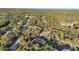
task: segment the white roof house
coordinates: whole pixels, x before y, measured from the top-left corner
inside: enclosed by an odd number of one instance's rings
[[[79,23],[77,22],[68,23],[62,22],[61,25],[64,26],[68,26],[66,27],[70,26],[73,27],[73,25]]]

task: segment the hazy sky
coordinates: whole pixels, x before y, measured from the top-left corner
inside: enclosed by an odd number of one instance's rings
[[[79,0],[0,0],[0,8],[79,8]]]

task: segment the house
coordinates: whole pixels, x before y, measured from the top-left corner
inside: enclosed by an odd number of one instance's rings
[[[9,34],[12,33],[12,31],[8,31],[4,34],[7,35]]]
[[[42,22],[46,23],[47,25],[47,20],[45,16],[42,17]]]
[[[34,30],[40,33],[42,31],[42,27],[35,25],[31,25],[33,26],[29,26],[29,28]]]
[[[77,23],[78,22],[67,23],[63,22],[60,24],[64,27],[70,27],[68,26],[73,27],[75,23],[76,25]]]
[[[40,35],[41,36],[49,36],[51,34],[55,33],[57,30],[53,28],[47,28],[49,29],[45,29]]]
[[[29,16],[27,15],[25,15],[24,19],[27,20],[29,19]]]
[[[43,45],[47,42],[47,38],[43,36],[39,36],[41,37],[37,37],[32,40],[32,43],[36,44],[37,43],[41,45]]]

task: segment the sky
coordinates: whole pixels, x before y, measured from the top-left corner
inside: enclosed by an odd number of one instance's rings
[[[54,8],[79,8],[79,0],[0,0],[0,8],[51,8],[49,9]]]

